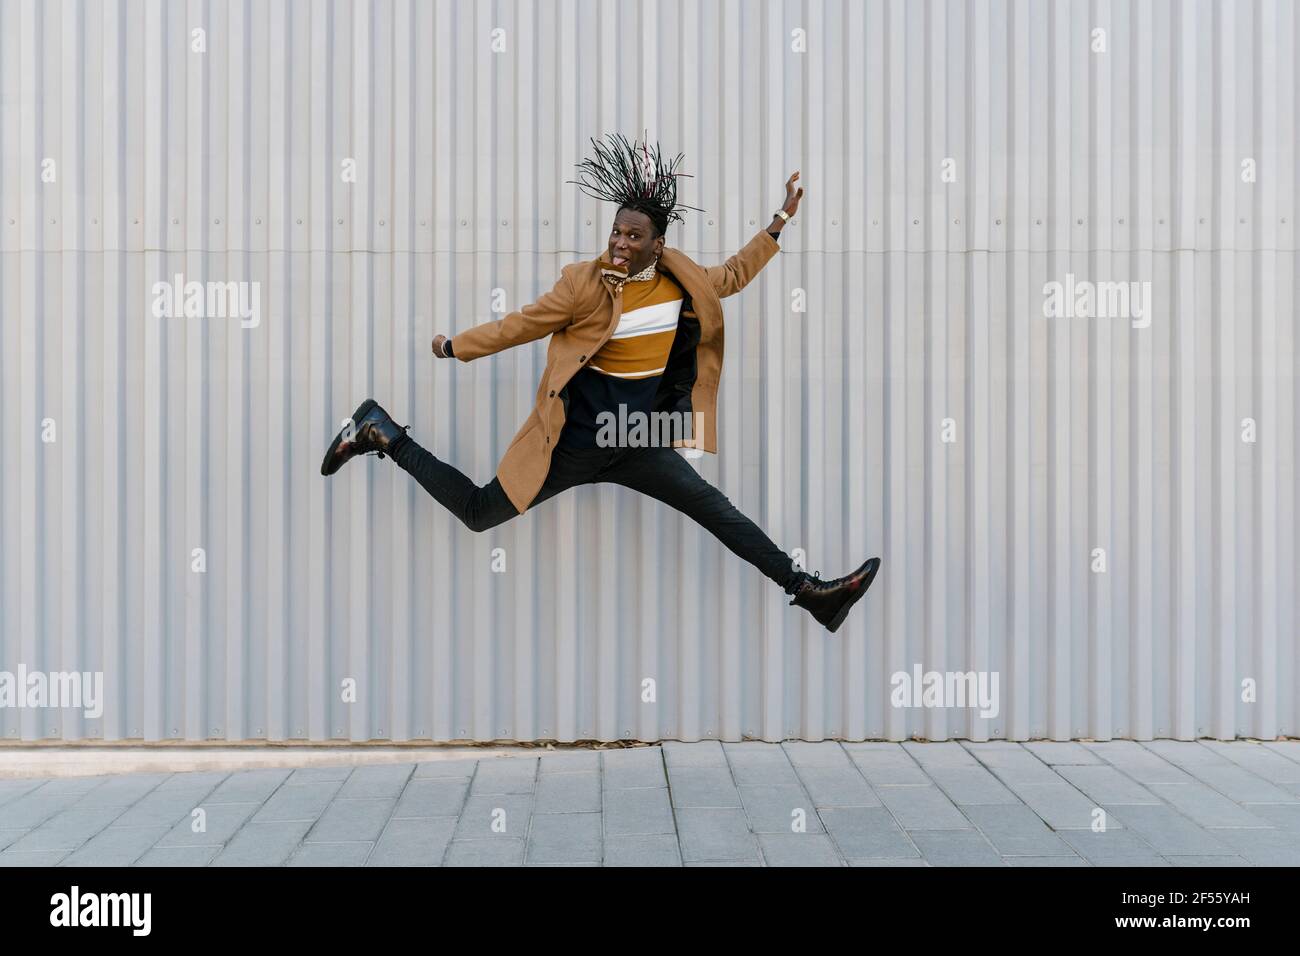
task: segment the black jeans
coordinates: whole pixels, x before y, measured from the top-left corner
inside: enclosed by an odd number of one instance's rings
[[[550,468],[543,486],[528,507],[533,507],[567,489],[584,483],[611,482],[628,487],[665,503],[695,520],[735,553],[791,594],[806,575],[795,568],[791,557],[775,545],[768,536],[734,506],[726,496],[700,476],[674,448],[661,447],[574,448],[560,442],[552,452]],[[486,486],[478,486],[456,468],[441,461],[405,434],[394,445],[390,455],[397,465],[412,475],[424,489],[473,531],[485,531],[519,515],[496,476]]]

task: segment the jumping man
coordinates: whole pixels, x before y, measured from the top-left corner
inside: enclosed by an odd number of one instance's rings
[[[675,171],[681,156],[666,164],[657,150],[613,134],[608,147],[592,141],[597,158],[581,162],[580,190],[618,207],[606,250],[597,258],[565,265],[553,289],[520,310],[447,338],[437,334],[432,343],[434,356],[467,362],[550,335],[547,362],[532,411],[501,460],[493,480],[482,487],[417,444],[373,399],[364,400],[328,448],[320,473],[331,476],[357,454],[387,455],[472,531],[486,531],[575,485],[611,481],[658,499],[692,518],[778,585],[833,633],[872,583],[881,562],[874,556],[846,576],[826,581],[795,568],[791,558],[673,449],[681,446],[716,453],[716,404],[723,354],[723,314],[720,299],[741,291],[779,250],[778,233],[796,211],[803,194],[797,170],[786,183],[786,200],[771,222],[721,266],[702,267],[665,243],[666,228],[680,216]],[[612,422],[671,421],[675,427],[668,441],[650,444],[611,426]]]

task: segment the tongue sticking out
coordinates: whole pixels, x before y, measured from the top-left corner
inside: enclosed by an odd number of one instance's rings
[[[619,266],[623,266],[627,264],[628,260],[623,257],[615,255],[612,259],[613,264]]]

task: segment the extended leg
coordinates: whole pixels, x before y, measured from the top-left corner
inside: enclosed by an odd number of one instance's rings
[[[600,476],[599,480],[620,484],[657,499],[684,513],[708,530],[733,552],[752,564],[789,594],[794,594],[806,575],[794,568],[792,558],[783,551],[756,525],[733,505],[723,493],[708,482],[674,449],[662,447],[626,449]]]
[[[483,531],[515,518],[519,514],[496,477],[485,486],[478,486],[456,468],[440,460],[407,436],[403,436],[394,442],[388,453],[398,465],[413,476],[425,490],[474,531]],[[550,467],[544,485],[530,503],[529,509],[571,487],[590,481],[602,461],[608,458],[608,454],[601,452],[572,451],[558,447],[552,454]]]

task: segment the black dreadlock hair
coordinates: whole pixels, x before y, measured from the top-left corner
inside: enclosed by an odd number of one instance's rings
[[[596,199],[618,203],[620,209],[627,208],[643,213],[650,218],[659,235],[663,235],[671,221],[684,221],[678,210],[691,209],[703,212],[695,207],[676,204],[677,190],[676,177],[690,175],[674,171],[684,157],[681,153],[670,163],[662,159],[658,145],[649,146],[646,142],[630,143],[620,134],[607,134],[610,146],[591,141],[597,157],[575,165],[581,170],[580,180],[568,180],[586,194]]]

